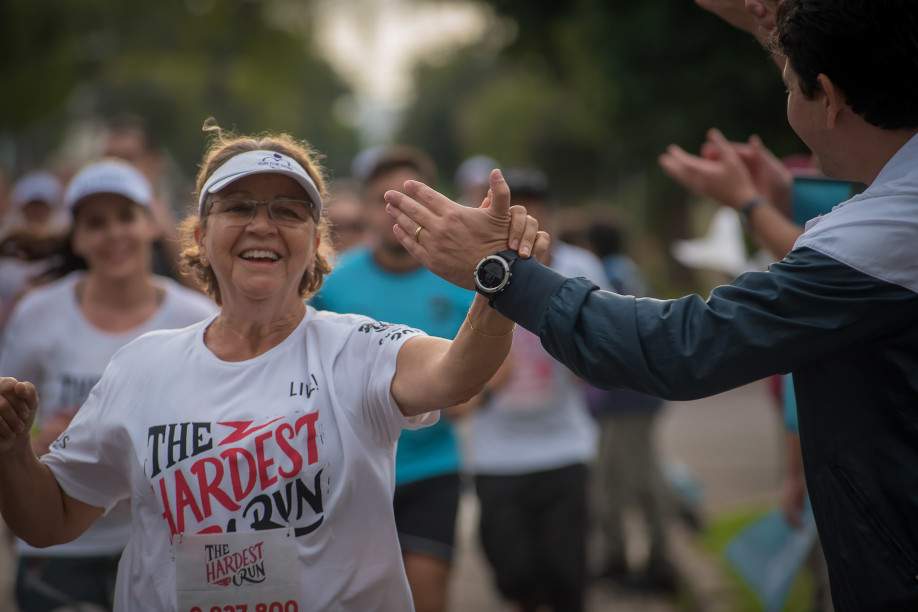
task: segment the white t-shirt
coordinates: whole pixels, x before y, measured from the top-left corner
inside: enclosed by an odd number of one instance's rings
[[[519,326],[515,331],[510,356],[513,370],[509,380],[500,388],[491,401],[473,414],[470,423],[467,464],[472,473],[487,475],[515,475],[558,468],[578,463],[588,463],[594,459],[598,442],[598,429],[587,409],[583,385],[573,374],[546,352],[537,336]],[[608,283],[600,262],[593,254],[583,249],[563,243],[553,244],[551,267],[559,273],[572,277],[585,276],[604,289]]]
[[[43,262],[27,262],[12,258],[0,258],[0,299],[7,303],[12,303],[27,286],[31,277],[39,273],[42,269]]]
[[[398,352],[405,341],[424,332],[378,322],[362,316],[333,314],[308,307],[305,317],[289,337],[265,353],[244,362],[222,362],[205,345],[202,338],[210,320],[182,330],[156,331],[141,337],[118,352],[72,424],[43,459],[68,495],[104,509],[129,496],[133,505],[133,534],[120,563],[116,597],[116,610],[176,610],[175,544],[181,534],[244,532],[283,527],[294,529],[301,581],[299,610],[411,610],[412,602],[401,559],[392,510],[395,445],[401,430],[434,424],[438,412],[406,419],[390,392]]]
[[[167,278],[154,277],[154,283],[165,292],[164,299],[154,315],[141,325],[125,332],[113,333],[100,330],[85,318],[77,301],[76,284],[86,276],[83,272],[75,272],[59,280],[28,292],[16,306],[4,334],[0,357],[0,374],[31,382],[37,387],[40,403],[35,425],[39,427],[51,417],[74,414],[86,399],[115,352],[130,341],[151,330],[184,327],[209,317],[218,310],[210,299]],[[18,545],[20,554],[30,556],[89,556],[117,554],[125,547],[130,534],[130,506],[124,503],[100,519],[78,539],[62,545],[41,549],[35,549],[20,541]]]

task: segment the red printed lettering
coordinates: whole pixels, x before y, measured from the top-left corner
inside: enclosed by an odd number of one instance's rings
[[[278,465],[278,471],[281,476],[285,478],[290,478],[296,475],[303,468],[303,463],[301,455],[291,446],[287,440],[287,436],[292,440],[296,434],[292,426],[286,423],[278,426],[276,438],[278,446],[284,454],[289,458],[293,465],[291,470],[287,471]]]
[[[240,448],[230,447],[221,452],[220,456],[228,462],[229,471],[235,500],[239,501],[243,499],[253,490],[256,480],[255,462],[251,455],[244,449]],[[239,458],[245,458],[247,466],[248,481],[244,487],[242,485],[239,464]]]
[[[304,415],[297,420],[295,426],[295,430],[298,435],[303,425],[307,426],[307,461],[309,466],[318,461],[316,442],[316,431],[315,424],[319,415],[318,410],[316,412]]]
[[[273,459],[268,459],[265,453],[264,442],[274,436],[274,432],[266,432],[255,437],[256,454],[258,465],[258,472],[262,490],[266,489],[277,482],[277,476],[268,476],[268,468],[275,463]]]
[[[232,501],[226,493],[218,487],[224,479],[223,463],[214,458],[203,458],[192,465],[190,469],[191,473],[197,476],[199,488],[201,493],[201,503],[205,517],[210,517],[212,513],[210,500],[212,496],[224,508],[235,511],[241,507]],[[207,480],[206,465],[212,465],[214,469],[214,476],[212,480]]]
[[[163,507],[162,515],[173,536],[180,533],[218,533],[236,531],[238,520],[251,520],[251,529],[277,528],[294,518],[298,521],[302,518],[304,500],[318,516],[322,513],[322,501],[319,480],[322,473],[303,475],[305,465],[318,463],[317,432],[318,412],[291,416],[291,422],[276,423],[277,418],[264,425],[255,426],[250,422],[232,422],[233,436],[247,438],[247,447],[225,446],[206,455],[182,460],[160,472],[151,487],[160,497]],[[297,526],[297,536],[310,532],[323,522],[321,516],[317,521]],[[217,525],[211,524],[215,516],[241,511],[241,516],[223,516]],[[302,477],[312,480],[315,476],[315,490],[307,487]]]
[[[179,534],[184,532],[184,515],[186,507],[190,508],[196,520],[200,523],[204,518],[191,489],[186,481],[182,471],[175,471],[176,508],[176,525]]]
[[[170,529],[171,534],[174,535],[178,533],[172,512],[166,487],[165,478],[163,478],[159,481],[161,497],[164,509],[163,516],[166,519]]]

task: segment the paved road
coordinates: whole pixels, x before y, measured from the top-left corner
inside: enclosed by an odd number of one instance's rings
[[[706,512],[712,512],[777,499],[781,450],[780,424],[774,408],[768,401],[763,383],[757,383],[711,398],[690,402],[671,403],[663,416],[659,432],[659,443],[665,458],[682,461],[703,483]],[[476,542],[475,525],[477,508],[473,496],[463,500],[459,527],[460,545],[451,597],[451,612],[507,611],[494,592],[488,570]],[[673,527],[673,545],[681,567],[700,598],[699,608],[703,610],[729,610],[729,602],[723,600],[722,579],[715,564],[695,550],[690,538],[683,530]],[[668,601],[644,597],[628,596],[600,586],[590,590],[590,612],[613,610],[617,612],[672,612],[675,608]],[[5,538],[0,535],[0,610],[14,610],[9,594],[13,568]],[[640,557],[640,549],[634,555]]]
[[[662,419],[659,443],[665,456],[682,460],[704,484],[706,508],[711,512],[773,500],[779,493],[784,444],[780,413],[768,395],[765,382],[759,382],[710,398],[689,402],[672,403]]]
[[[779,492],[782,443],[780,423],[777,412],[767,396],[764,383],[756,383],[714,397],[696,401],[671,403],[662,417],[658,433],[658,444],[668,461],[680,461],[702,482],[705,512],[709,514],[776,499]],[[450,608],[451,612],[508,611],[513,609],[501,603],[493,587],[490,574],[477,543],[474,526],[478,509],[472,497],[463,500],[460,516],[460,548],[452,587]],[[697,550],[690,535],[683,527],[674,524],[670,530],[675,560],[696,601],[698,610],[727,612],[733,608],[718,563]],[[665,599],[623,593],[601,584],[590,587],[588,612],[612,610],[616,612],[673,612],[678,608]],[[640,546],[640,523],[632,523]],[[631,557],[637,562],[646,551],[637,550]]]

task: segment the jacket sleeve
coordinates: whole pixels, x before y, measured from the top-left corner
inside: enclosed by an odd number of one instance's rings
[[[539,335],[547,351],[591,384],[605,388],[627,388],[675,400],[693,399],[714,394],[777,373],[786,373],[840,347],[889,332],[917,315],[918,295],[908,289],[873,278],[807,248],[794,250],[783,262],[772,265],[769,271],[744,274],[728,285],[717,287],[706,301],[696,294],[675,300],[638,299],[600,290],[587,279],[567,279],[531,260],[519,260],[514,267],[511,286],[494,301],[498,311]]]

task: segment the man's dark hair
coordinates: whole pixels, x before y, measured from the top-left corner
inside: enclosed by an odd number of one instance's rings
[[[820,88],[816,77],[821,73],[826,75],[841,91],[854,112],[873,125],[885,129],[918,128],[918,5],[915,0],[783,0],[777,9],[776,50],[786,56],[798,78],[801,91],[807,99],[812,99]]]
[[[363,181],[364,186],[368,185],[371,181],[382,175],[398,169],[407,168],[416,173],[418,180],[435,189],[437,176],[436,167],[431,158],[421,150],[414,147],[402,145],[396,145],[387,148],[380,153],[368,171]]]

